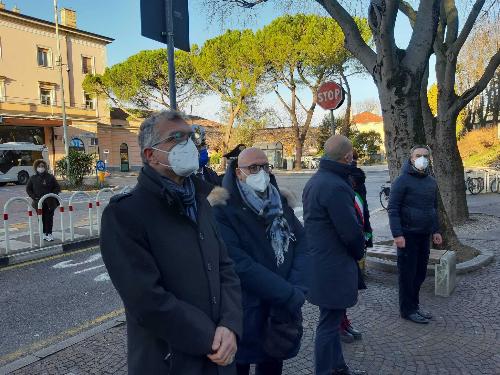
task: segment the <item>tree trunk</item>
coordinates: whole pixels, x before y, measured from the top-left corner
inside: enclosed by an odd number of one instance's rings
[[[463,163],[458,148],[456,140],[455,127],[456,119],[450,118],[444,120],[438,119],[432,150],[433,156],[433,168],[439,187],[443,204],[448,215],[450,221],[454,226],[464,222],[468,219],[469,214],[466,197],[464,178],[464,172]]]
[[[349,83],[347,79],[347,78],[343,72],[340,72],[341,76],[346,88],[346,97],[347,101],[346,110],[343,121],[342,126],[340,130],[340,134],[345,136],[349,136],[350,131],[351,119],[351,112],[352,102],[351,91]]]
[[[301,170],[302,168],[301,160],[303,152],[303,142],[301,142],[300,138],[298,139],[296,139],[296,151],[295,155],[296,157],[294,165],[294,170]]]
[[[231,110],[224,134],[224,136],[222,146],[222,154],[224,154],[228,152],[229,148],[229,144],[231,139],[232,131],[234,123],[236,116],[235,110]],[[221,169],[225,171],[227,163],[227,162],[226,158],[222,158],[221,165]]]

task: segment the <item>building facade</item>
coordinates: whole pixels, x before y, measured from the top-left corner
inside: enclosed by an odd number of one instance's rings
[[[0,1],[0,142],[29,142],[47,145],[51,165],[64,156],[61,90],[55,23],[21,14],[19,9],[9,10]],[[105,101],[93,98],[81,88],[86,74],[103,73],[106,66],[106,47],[114,39],[78,29],[76,23],[76,13],[69,9],[62,9],[59,31],[63,71],[64,92],[67,117],[69,143],[71,148],[90,153],[100,153],[98,135],[100,126],[106,125],[103,121],[109,114]]]

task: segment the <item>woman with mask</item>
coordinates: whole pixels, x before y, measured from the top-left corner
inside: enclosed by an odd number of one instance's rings
[[[55,177],[49,173],[47,164],[44,160],[40,159],[34,162],[35,175],[31,176],[26,187],[26,191],[29,196],[33,200],[32,205],[35,210],[37,210],[39,200],[45,195],[50,193],[59,194],[61,190],[60,186]],[[46,241],[53,241],[54,239],[52,233],[54,212],[59,204],[59,202],[56,198],[50,197],[44,200],[42,208],[43,238]]]
[[[240,153],[237,160],[232,161],[223,180],[223,187],[229,191],[230,197],[228,201],[214,202],[216,217],[222,237],[235,264],[235,269],[241,280],[243,300],[244,328],[236,358],[238,375],[249,375],[250,364],[256,364],[256,375],[276,375],[282,373],[283,360],[294,357],[298,353],[302,332],[301,308],[305,301],[307,264],[307,247],[303,227],[295,216],[292,207],[293,203],[290,195],[286,196],[279,190],[266,156],[262,150],[255,148],[248,148]]]

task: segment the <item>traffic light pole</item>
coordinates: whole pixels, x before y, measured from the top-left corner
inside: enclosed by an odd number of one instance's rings
[[[177,110],[176,96],[175,75],[174,36],[173,13],[173,7],[172,0],[165,0],[165,6],[167,30],[167,55],[168,65],[169,87],[169,92],[170,106],[172,110]]]

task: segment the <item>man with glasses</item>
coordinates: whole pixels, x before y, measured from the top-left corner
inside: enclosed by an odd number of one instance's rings
[[[178,112],[164,111],[153,115],[142,123],[139,132],[139,144],[144,165],[138,178],[138,184],[132,192],[114,197],[103,213],[100,244],[104,262],[113,283],[124,302],[127,321],[128,347],[128,373],[132,375],[153,374],[196,375],[236,375],[236,370],[233,362],[237,347],[236,342],[242,331],[242,320],[240,284],[225,246],[217,232],[217,225],[206,197],[211,188],[202,181],[191,176],[199,167],[198,155],[191,128]]]
[[[307,271],[307,247],[302,226],[294,214],[292,197],[280,192],[265,153],[258,148],[247,148],[240,153],[237,160],[232,161],[223,181],[223,187],[229,191],[230,197],[228,201],[215,202],[215,211],[220,230],[241,281],[243,296],[244,330],[236,357],[238,375],[248,375],[252,364],[256,364],[256,375],[277,375],[282,373],[283,360],[294,357],[298,353],[302,332],[301,308],[305,300],[305,275]]]
[[[430,160],[431,152],[428,146],[419,145],[412,148],[410,157],[403,167],[401,175],[394,181],[391,187],[388,210],[391,231],[394,239],[394,243],[397,247],[399,279],[399,301],[401,317],[415,323],[426,324],[432,319],[432,314],[422,309],[419,303],[419,292],[426,275],[431,241],[438,245],[442,244],[442,238],[439,232],[437,205],[438,194],[436,181],[430,174]]]

